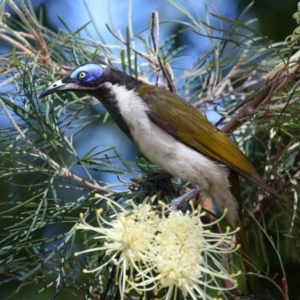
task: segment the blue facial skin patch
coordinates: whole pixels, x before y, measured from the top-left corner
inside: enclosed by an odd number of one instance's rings
[[[95,80],[99,79],[103,73],[103,70],[99,65],[95,64],[87,64],[77,68],[72,74],[71,72],[70,78],[76,79],[74,78],[80,79],[81,82],[87,83],[92,82]],[[80,78],[78,75],[82,72],[85,72],[86,74],[84,78]]]

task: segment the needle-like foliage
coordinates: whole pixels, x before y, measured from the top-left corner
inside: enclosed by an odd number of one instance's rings
[[[299,248],[300,228],[298,203],[300,156],[299,135],[299,38],[298,29],[284,42],[272,44],[251,27],[251,21],[244,23],[243,14],[235,21],[212,13],[207,7],[207,19],[201,20],[193,10],[182,6],[174,0],[167,1],[182,13],[181,20],[160,20],[157,11],[149,16],[149,28],[141,33],[135,33],[130,18],[127,27],[117,31],[109,23],[106,28],[114,39],[114,44],[107,44],[100,33],[97,39],[91,37],[81,38],[79,33],[88,31],[88,23],[72,33],[61,19],[63,30],[55,32],[43,26],[43,14],[41,10],[36,14],[21,0],[18,6],[11,0],[4,0],[0,6],[0,40],[9,50],[1,54],[0,65],[0,216],[1,222],[0,245],[0,290],[4,290],[4,299],[52,299],[66,296],[81,299],[119,299],[119,289],[115,284],[116,275],[122,273],[124,282],[127,270],[118,270],[118,265],[111,263],[104,251],[93,251],[97,245],[89,228],[97,228],[96,213],[101,208],[101,221],[114,222],[117,211],[105,202],[111,198],[122,207],[130,200],[137,206],[145,202],[158,216],[165,212],[157,207],[161,198],[166,203],[186,189],[188,183],[172,178],[138,154],[138,150],[124,140],[120,151],[105,142],[107,134],[120,136],[109,117],[96,100],[69,93],[38,99],[40,92],[52,81],[59,78],[79,64],[90,61],[111,65],[149,83],[158,85],[177,93],[204,113],[214,112],[218,119],[215,124],[222,130],[232,136],[260,173],[286,200],[285,205],[243,181],[244,228],[249,231],[248,237],[254,273],[250,274],[257,283],[254,291],[258,298],[270,297],[288,299],[288,283],[284,266],[292,263],[299,265],[300,259]],[[154,267],[139,281],[142,272],[136,274],[137,282],[131,282],[136,288],[128,289],[127,299],[156,299],[155,291],[143,290],[142,285],[152,282],[162,299],[195,299],[202,292],[201,279],[194,278],[197,284],[191,291],[189,284],[178,284],[173,295],[170,286],[156,285],[157,271]],[[230,273],[242,268],[238,254],[219,256],[218,270],[224,271],[224,276],[209,274],[212,282],[220,284],[219,293],[203,294],[207,297],[227,297],[245,292],[244,277],[238,277],[233,287]],[[189,45],[177,46],[178,36],[190,31],[195,39],[207,38],[211,45],[208,51],[199,55],[191,65],[183,69],[176,68],[176,62],[184,59],[183,52]],[[181,29],[165,41],[159,40],[162,22],[172,24]],[[106,265],[102,272],[82,274],[82,270],[87,270]],[[129,147],[136,158],[124,159],[123,152]],[[203,194],[205,208],[209,210],[211,199]],[[216,259],[211,257],[204,265],[212,269]],[[223,220],[218,228],[210,228],[214,234],[219,230],[225,232]],[[143,272],[150,264],[148,256],[141,268]],[[175,286],[180,279],[167,279]],[[13,16],[6,12],[7,7],[11,8]],[[299,12],[294,17],[300,23]],[[130,273],[130,280],[134,280],[134,274]],[[80,252],[90,254],[76,256]]]

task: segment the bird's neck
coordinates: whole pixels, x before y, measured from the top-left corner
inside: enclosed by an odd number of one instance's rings
[[[122,72],[110,68],[109,72],[110,72],[109,76],[110,80],[99,87],[99,89],[89,90],[88,93],[96,98],[100,101],[117,124],[126,135],[134,142],[130,126],[125,120],[120,109],[119,102],[126,102],[126,98],[130,95],[134,95],[137,88],[143,84],[134,78]],[[123,91],[124,89],[124,94],[117,93],[120,89],[121,86]],[[135,114],[134,109],[131,115]]]
[[[134,90],[138,87],[142,85],[143,83],[132,77],[122,72],[115,69],[110,68],[105,72],[107,73],[106,76],[109,77],[109,82],[113,85],[118,85],[123,86],[128,90]]]

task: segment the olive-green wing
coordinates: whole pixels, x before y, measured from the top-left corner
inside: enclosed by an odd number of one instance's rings
[[[157,87],[143,85],[138,88],[137,91],[150,108],[148,115],[152,122],[170,134],[178,140],[199,152],[219,162],[228,166],[228,167],[272,194],[279,199],[283,200],[281,196],[259,176],[253,166],[237,146],[224,133],[220,131],[211,123],[195,108],[173,93]],[[162,98],[164,102],[164,110],[161,106]],[[176,102],[176,109],[173,107]]]

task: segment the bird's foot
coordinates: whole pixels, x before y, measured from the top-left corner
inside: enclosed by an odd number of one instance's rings
[[[188,200],[198,194],[200,191],[200,190],[196,188],[191,190],[190,190],[181,196],[172,200],[168,206],[169,211],[173,210],[174,211],[184,211],[190,210],[190,205]]]

